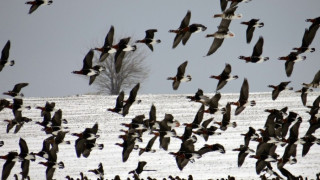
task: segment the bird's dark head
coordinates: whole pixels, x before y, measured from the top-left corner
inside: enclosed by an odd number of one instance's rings
[[[59,169],[63,169],[64,168],[64,164],[61,160],[58,164]]]
[[[245,59],[245,56],[239,56],[238,59]]]
[[[132,51],[135,51],[137,48],[137,46],[135,45],[132,46]]]

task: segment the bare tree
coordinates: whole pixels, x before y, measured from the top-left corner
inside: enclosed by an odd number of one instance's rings
[[[99,76],[96,80],[93,85],[97,88],[99,94],[106,94],[115,95],[119,94],[120,90],[125,90],[129,88],[132,88],[135,84],[143,82],[147,78],[149,73],[149,69],[146,65],[144,61],[147,56],[145,52],[145,49],[141,47],[136,50],[137,51],[131,52],[126,53],[122,63],[122,67],[119,73],[116,73],[115,68],[114,58],[114,54],[110,54],[105,61],[98,63],[105,67],[106,71],[101,72]],[[96,61],[99,61],[99,56],[101,55],[96,55],[95,58]]]

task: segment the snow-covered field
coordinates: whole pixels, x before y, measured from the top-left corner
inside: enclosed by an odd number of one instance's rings
[[[300,127],[300,138],[304,135],[309,125],[309,115],[305,112],[309,109],[302,105],[299,93],[289,92],[281,93],[276,101],[271,100],[271,92],[266,93],[250,93],[249,100],[255,100],[257,105],[253,107],[247,107],[239,116],[234,116],[235,107],[232,106],[231,122],[236,122],[238,126],[234,128],[229,128],[218,136],[211,136],[206,143],[201,136],[195,144],[195,149],[199,149],[205,144],[221,143],[225,148],[226,153],[212,152],[204,155],[193,163],[189,163],[181,172],[177,166],[174,157],[168,152],[176,152],[180,149],[181,140],[172,137],[168,151],[159,148],[158,138],[152,148],[158,150],[154,153],[145,153],[139,156],[137,150],[133,150],[127,162],[123,163],[121,158],[122,148],[116,145],[117,142],[122,143],[118,136],[123,133],[118,130],[125,128],[119,123],[129,123],[134,116],[144,114],[147,119],[152,102],[157,108],[157,121],[161,121],[166,113],[171,113],[181,124],[192,122],[201,104],[190,101],[186,98],[187,94],[177,95],[142,95],[138,94],[137,99],[141,99],[142,103],[132,105],[129,114],[125,117],[105,110],[114,107],[117,96],[86,95],[57,98],[24,98],[24,105],[30,105],[33,109],[24,111],[22,115],[31,118],[32,122],[26,123],[16,135],[12,129],[10,133],[6,134],[6,124],[5,119],[14,119],[11,109],[5,109],[0,112],[0,140],[4,140],[4,145],[0,149],[0,155],[4,155],[11,151],[20,151],[18,142],[20,137],[25,139],[29,147],[29,152],[40,152],[43,140],[48,137],[35,122],[42,121],[39,110],[33,107],[38,106],[44,106],[46,101],[55,102],[57,109],[62,109],[64,118],[70,122],[64,126],[69,128],[70,133],[66,135],[65,140],[71,140],[71,145],[59,145],[58,161],[64,161],[65,169],[56,169],[54,179],[65,179],[65,175],[78,178],[81,171],[91,179],[97,179],[94,174],[86,171],[97,168],[101,161],[104,167],[105,178],[110,179],[119,174],[122,180],[129,177],[128,172],[136,168],[139,161],[147,161],[145,169],[156,170],[155,172],[142,172],[141,179],[149,176],[159,179],[172,175],[186,178],[191,173],[195,179],[217,179],[231,175],[239,179],[259,179],[259,175],[256,174],[255,167],[256,160],[247,157],[242,167],[238,169],[237,162],[238,153],[231,150],[243,143],[243,137],[239,134],[248,132],[248,127],[251,126],[256,129],[262,128],[268,115],[264,110],[273,108],[280,109],[288,105],[288,111],[295,111],[302,117],[303,121]],[[69,134],[76,132],[81,132],[87,127],[92,127],[96,121],[99,125],[99,133],[100,137],[96,142],[104,144],[104,150],[93,150],[88,158],[77,158],[74,147],[75,137]],[[302,146],[298,144],[297,153],[297,164],[284,166],[293,174],[315,179],[315,174],[320,172],[320,147],[316,145],[312,146],[309,152],[305,157],[301,157]],[[46,167],[37,163],[45,160],[38,157],[36,161],[30,163],[30,178],[40,180],[45,178]],[[225,106],[227,102],[237,101],[239,94],[222,94],[220,105]],[[16,163],[11,172],[9,179],[13,179],[13,175],[21,172],[20,163]],[[313,92],[308,95],[308,105],[312,104],[314,99],[319,96],[320,92]],[[144,148],[151,137],[148,133],[144,133],[142,143],[137,144]],[[213,115],[205,114],[204,120],[213,116],[215,121],[221,121],[223,115]],[[181,126],[176,128],[178,135],[182,135],[185,127]],[[281,157],[285,147],[278,147],[276,151]],[[250,142],[250,148],[256,150],[257,142]],[[320,132],[316,131],[315,136],[320,138]],[[0,160],[0,167],[4,165],[4,160]],[[271,165],[277,170],[276,162]],[[204,94],[210,97],[215,94]]]

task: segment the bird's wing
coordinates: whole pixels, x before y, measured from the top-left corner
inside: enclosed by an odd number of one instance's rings
[[[319,84],[320,82],[320,69],[315,75],[311,83],[315,84]]]
[[[22,88],[28,85],[28,83],[19,83],[15,85],[12,91],[18,93],[19,93]]]
[[[191,11],[189,10],[182,21],[181,22],[180,27],[179,25],[179,29],[182,29],[188,26],[190,21],[191,15]]]
[[[22,138],[20,138],[19,143],[20,148],[20,152],[26,154],[29,152],[28,147],[26,141]]]
[[[200,125],[200,124],[202,121],[204,113],[204,108],[205,108],[203,104],[202,104],[197,113],[192,123],[192,124],[199,125]]]
[[[157,29],[150,29],[145,31],[146,35],[145,38],[153,39],[154,37],[154,33],[157,32]]]
[[[205,146],[201,148],[197,151],[198,154],[202,156],[204,154],[212,151],[211,148]]]
[[[225,80],[221,80],[221,78],[218,82],[216,90],[218,91],[219,90],[223,88],[227,83],[227,81]]]
[[[149,47],[150,50],[153,51],[153,45],[151,44],[147,44],[146,43],[147,47]]]
[[[122,115],[125,116],[129,113],[129,110],[132,104],[131,102],[128,102],[124,105]]]
[[[186,61],[183,63],[178,67],[176,76],[178,81],[180,81],[183,77],[185,73],[185,69],[188,63],[188,61]]]
[[[295,62],[291,61],[286,61],[285,64],[285,68],[287,77],[290,77],[292,73],[294,66]]]
[[[135,101],[137,94],[138,91],[140,87],[140,83],[137,83],[132,89],[130,92],[130,94],[128,100],[129,101],[133,103]]]
[[[15,164],[15,161],[6,161],[3,166],[2,174],[2,178],[0,179],[7,179],[9,177],[11,170]]]
[[[254,26],[250,26],[250,24],[247,28],[246,33],[246,40],[248,44],[251,42],[255,28]]]
[[[225,14],[229,15],[234,14],[234,13],[238,7],[239,6],[237,6],[233,4],[231,4],[229,8],[224,11],[224,15]]]
[[[55,168],[51,167],[47,167],[46,172],[46,179],[48,180],[52,180],[54,172],[55,172]]]
[[[228,125],[230,121],[231,105],[230,103],[227,103],[226,107],[225,110],[226,108],[225,114],[223,114],[222,124],[224,125]]]
[[[176,35],[174,39],[173,46],[172,47],[173,49],[176,48],[182,39],[185,33],[180,33],[176,34]]]
[[[276,100],[277,96],[278,98],[279,93],[280,93],[278,89],[276,89],[272,91],[272,100]]]
[[[248,99],[249,93],[249,85],[247,79],[245,78],[242,85],[240,92],[240,96],[239,101],[241,106],[242,105],[246,103]]]
[[[21,164],[22,173],[21,171],[22,176],[22,179],[27,178],[29,172],[29,168],[30,162],[29,160],[23,160],[23,161]]]
[[[92,75],[94,76],[90,76],[89,81],[89,85],[91,85],[94,81],[96,79],[97,75]]]
[[[29,14],[31,14],[41,5],[35,4],[31,6],[29,10]]]
[[[212,122],[213,118],[212,118],[205,120],[201,125],[202,127],[207,128],[208,125]]]
[[[118,109],[124,108],[123,107],[124,93],[124,91],[121,91],[117,98],[116,103],[116,104],[115,108]]]
[[[107,47],[112,46],[113,42],[114,32],[114,26],[111,26],[109,31],[105,39],[104,46],[105,47]]]
[[[207,57],[208,56],[214,53],[215,51],[216,53],[216,51],[222,44],[224,40],[224,38],[222,39],[218,38],[214,38],[214,40],[207,53]]]
[[[98,123],[95,123],[91,129],[90,128],[90,133],[97,134],[98,130]]]
[[[92,61],[94,54],[93,50],[90,50],[86,55],[83,61],[83,68],[81,69],[88,69],[92,68]]]
[[[55,112],[54,116],[52,118],[52,125],[55,126],[61,126],[62,115],[62,111],[60,108],[59,110]]]
[[[242,152],[240,151],[238,155],[238,167],[241,167],[244,162],[245,159],[248,154],[249,153]]]
[[[228,2],[227,0],[220,0],[221,11],[224,11],[226,9]]]
[[[81,155],[85,148],[85,145],[86,139],[78,139],[77,141],[76,139],[75,148],[77,157],[80,158]]]
[[[304,145],[303,143],[302,156],[303,157],[308,153],[310,149],[313,144],[311,143],[305,143]]]
[[[155,140],[159,137],[155,135],[155,136],[150,139],[146,147],[146,149],[149,149],[149,151],[152,147],[155,141]]]
[[[225,66],[225,67],[222,73],[221,72],[221,76],[228,76],[231,72],[232,69],[230,64],[227,63]]]
[[[180,82],[181,81],[173,81],[172,86],[174,90],[177,90],[179,88]]]
[[[9,56],[10,44],[10,40],[8,40],[2,51],[1,56],[1,60],[8,60]]]
[[[153,103],[152,105],[149,112],[149,120],[154,121],[156,120],[156,108]]]
[[[121,69],[122,65],[122,62],[124,58],[125,54],[125,52],[121,50],[121,51],[118,50],[115,55],[115,67],[116,73],[119,73]]]
[[[252,55],[253,57],[257,57],[261,56],[262,52],[263,52],[263,48],[264,40],[262,36],[260,36],[259,39],[255,45],[253,51]]]
[[[309,31],[307,39],[308,44],[309,46],[312,42],[316,34],[316,33],[320,26],[318,25],[312,25],[309,27]]]
[[[190,37],[192,33],[189,31],[188,31],[185,33],[184,34],[182,38],[182,44],[185,45]]]
[[[308,38],[309,32],[310,31],[306,28],[303,36],[302,41],[301,47],[308,47],[310,44],[310,42]],[[313,39],[314,38],[309,39],[312,41]]]

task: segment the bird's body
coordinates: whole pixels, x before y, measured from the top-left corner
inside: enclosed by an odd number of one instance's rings
[[[236,105],[237,107],[235,113],[235,115],[239,115],[248,105],[255,106],[255,101],[248,101],[249,95],[249,85],[247,79],[245,78],[242,85],[240,92],[240,96],[238,101],[236,102],[231,103],[232,105]]]
[[[280,60],[284,60],[286,61],[285,64],[285,69],[287,77],[290,77],[293,71],[294,65],[297,61],[298,62],[302,61],[306,59],[306,56],[301,56],[297,53],[295,52],[291,52],[289,55],[277,58]]]
[[[9,39],[6,44],[2,50],[0,61],[0,73],[4,67],[7,66],[12,66],[16,63],[15,62],[14,60],[10,60],[9,62],[8,58],[9,60],[9,53],[11,44]]]
[[[153,46],[154,44],[161,43],[161,40],[159,39],[154,39],[154,33],[157,32],[157,29],[149,29],[145,31],[146,34],[144,39],[140,40],[137,40],[136,43],[143,43],[147,45],[152,52],[153,50]]]
[[[234,76],[230,74],[231,72],[231,66],[230,64],[226,64],[224,69],[222,73],[220,75],[216,76],[213,75],[209,77],[212,78],[219,80],[218,85],[217,83],[216,91],[217,91],[223,88],[227,83],[227,82],[238,78],[238,76],[236,75]]]
[[[265,61],[269,60],[269,57],[265,57],[261,56],[262,52],[263,52],[263,48],[264,40],[262,36],[260,36],[259,40],[258,40],[253,49],[253,52],[251,56],[246,56],[248,57],[243,56],[239,56],[239,59],[245,60],[247,64],[249,62],[256,63],[261,63]]]
[[[177,90],[180,84],[180,82],[188,82],[192,80],[190,79],[192,79],[190,75],[184,76],[185,72],[185,69],[188,63],[188,61],[186,61],[180,65],[177,70],[177,73],[175,77],[168,77],[167,80],[173,80],[172,86],[174,90]]]
[[[35,0],[33,1],[28,1],[24,4],[28,4],[32,6],[30,7],[29,11],[29,14],[31,14],[39,7],[43,5],[48,5],[52,4],[53,1],[51,0]]]
[[[260,22],[259,21],[258,23],[259,19],[252,19],[249,21],[245,21],[240,23],[248,26],[246,32],[246,42],[249,44],[251,42],[255,28],[258,27],[260,28],[264,26],[264,23]]]
[[[173,49],[177,47],[181,41],[185,34],[188,30],[188,28],[191,16],[191,11],[188,11],[187,13],[181,22],[179,27],[178,29],[170,30],[168,31],[171,33],[175,33],[176,35],[174,39],[173,45],[172,47]]]
[[[83,66],[81,70],[77,71],[74,71],[71,73],[83,75],[90,77],[89,84],[90,85],[94,82],[95,78],[99,75],[101,71],[105,71],[106,70],[105,67],[98,65],[92,66],[92,61],[94,54],[93,50],[90,50],[86,55],[83,61]]]
[[[286,82],[282,82],[278,85],[277,86],[271,85],[270,85],[267,87],[273,88],[272,95],[272,100],[276,100],[281,91],[288,90],[293,90],[293,88],[291,87],[287,87],[287,85],[292,81],[288,81]]]
[[[95,48],[93,49],[101,52],[101,54],[99,60],[101,62],[102,62],[107,58],[109,54],[112,54],[116,52],[116,49],[114,48],[113,47],[114,28],[114,26],[111,26],[107,35],[105,38],[105,41],[103,47],[99,48]]]

